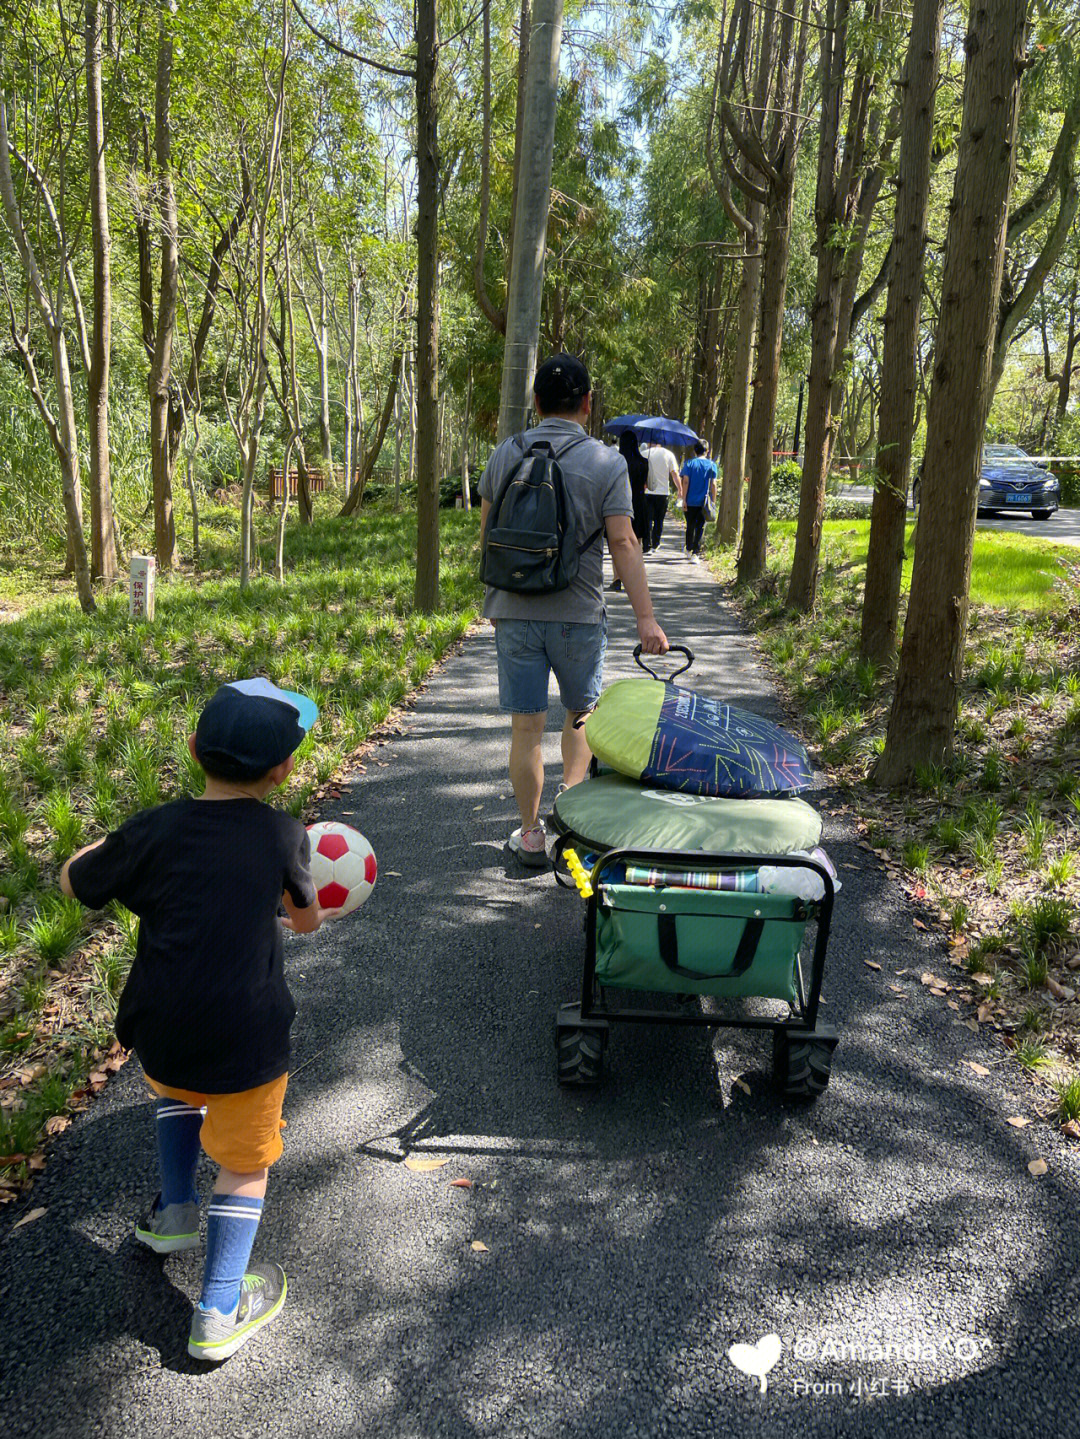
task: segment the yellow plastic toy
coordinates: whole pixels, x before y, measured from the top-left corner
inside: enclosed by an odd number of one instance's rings
[[[574,880],[582,899],[589,899],[593,894],[589,873],[585,868],[576,851],[570,847],[566,847],[563,852],[567,867],[571,876]]]

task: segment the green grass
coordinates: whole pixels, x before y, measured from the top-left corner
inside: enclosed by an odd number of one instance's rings
[[[1037,1039],[1026,1038],[1017,1044],[1013,1052],[1016,1060],[1023,1067],[1030,1070],[1035,1070],[1046,1067],[1052,1062],[1044,1042]]]
[[[1011,533],[977,529],[974,542],[970,597],[972,604],[1040,612],[1062,609],[1062,598],[1053,585],[1062,572],[1061,560],[1070,558],[1070,550],[1052,542]],[[823,547],[827,545],[830,562],[861,582],[865,574],[870,524],[869,519],[826,521],[822,527]],[[784,549],[793,545],[796,526],[794,521],[770,521],[770,545]],[[908,524],[907,545],[901,586],[906,593],[910,585],[913,556],[911,538],[914,525]],[[780,553],[781,568],[789,568],[790,556]]]
[[[1072,1120],[1080,1120],[1080,1076],[1074,1076],[1058,1085],[1058,1110],[1060,1119],[1064,1122]]]

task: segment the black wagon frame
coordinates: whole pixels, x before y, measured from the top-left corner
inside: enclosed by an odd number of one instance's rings
[[[817,1023],[835,891],[832,875],[824,865],[808,856],[737,854],[697,851],[656,850],[636,847],[614,847],[599,855],[590,873],[591,894],[586,899],[585,930],[586,939],[580,999],[560,1006],[555,1020],[560,1084],[590,1086],[599,1083],[610,1023],[772,1030],[773,1035],[773,1071],[780,1088],[790,1097],[813,1099],[825,1089],[830,1075],[832,1052],[840,1038],[835,1028]],[[682,1005],[672,1010],[621,1007],[610,1002],[612,988],[601,985],[596,976],[597,921],[603,875],[617,862],[643,863],[650,866],[694,870],[730,867],[742,869],[772,866],[813,870],[823,882],[823,899],[798,905],[790,918],[769,918],[768,924],[814,922],[815,930],[809,985],[805,984],[801,954],[795,958],[797,1012],[786,1018],[713,1014]],[[555,843],[556,879],[565,886],[568,882],[559,874],[558,863],[567,848],[590,843],[568,832]]]

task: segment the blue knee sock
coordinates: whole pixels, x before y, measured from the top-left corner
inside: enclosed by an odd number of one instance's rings
[[[215,1193],[209,1205],[204,1276],[200,1303],[203,1308],[214,1308],[223,1313],[231,1313],[239,1299],[241,1284],[247,1266],[263,1206],[263,1198]]]
[[[176,1203],[198,1202],[195,1179],[200,1150],[199,1136],[203,1118],[202,1111],[182,1102],[162,1097],[156,1105],[155,1122],[157,1148],[161,1178],[161,1207]]]

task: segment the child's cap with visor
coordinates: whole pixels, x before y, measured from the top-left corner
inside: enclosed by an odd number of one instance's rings
[[[263,676],[225,683],[212,696],[200,716],[195,733],[195,749],[199,761],[209,773],[221,779],[243,781],[258,779],[290,756],[297,748],[318,717],[318,707],[306,696],[279,688]]]

